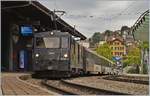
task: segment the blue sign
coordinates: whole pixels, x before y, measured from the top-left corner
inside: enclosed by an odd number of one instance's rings
[[[121,60],[121,57],[115,57],[115,55],[112,59],[115,61],[117,61]]]
[[[33,31],[33,30],[32,26],[21,26],[21,34],[24,36],[28,36],[32,35]]]

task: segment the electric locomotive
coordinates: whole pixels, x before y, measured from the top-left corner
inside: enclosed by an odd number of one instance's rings
[[[36,75],[39,75],[39,77],[68,77],[72,74],[83,73],[83,65],[82,57],[78,55],[81,55],[83,53],[80,47],[72,38],[70,34],[66,32],[54,31],[50,31],[48,32],[35,33],[34,36],[34,46],[33,59],[34,63],[33,65],[33,69]]]

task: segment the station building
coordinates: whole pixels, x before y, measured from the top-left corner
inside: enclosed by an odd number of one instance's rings
[[[63,20],[57,16],[54,12],[50,10],[38,2],[36,1],[1,1],[1,67],[2,71],[32,71],[32,59],[33,43],[34,33],[38,32],[42,32],[55,30],[59,30],[62,32],[68,32],[72,35],[76,37],[78,37],[82,40],[86,39],[86,37],[72,27]],[[23,59],[24,57],[26,64],[23,69],[20,65],[20,58],[22,51],[24,55]],[[57,20],[54,20],[54,18],[57,18]],[[29,32],[29,30],[32,30],[32,32]]]
[[[149,43],[150,45],[149,40],[149,10],[146,11],[142,14],[140,16],[137,20],[132,27],[132,30],[133,36],[135,40],[136,41],[141,44],[143,48],[141,48],[141,68],[142,68],[146,67],[144,68],[148,71],[146,72],[143,71],[143,69],[140,69],[144,72],[141,73],[148,73],[149,63],[150,65],[149,58]]]

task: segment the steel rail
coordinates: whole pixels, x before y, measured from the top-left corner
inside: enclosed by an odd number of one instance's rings
[[[57,86],[52,85],[46,82],[47,81],[42,81],[41,83],[47,87],[49,88],[49,87],[54,89],[60,92],[62,92],[62,94],[77,95],[88,95],[92,94],[95,95],[93,94],[98,95],[131,95],[127,93],[124,93],[113,91],[102,89],[92,87],[79,84],[69,82],[65,80],[60,80],[60,83],[65,86],[69,86],[67,87],[70,88],[71,90],[71,88],[80,90],[81,91],[77,93],[75,92],[71,92],[68,90],[64,90],[62,89]],[[82,92],[82,94],[79,93]]]
[[[79,95],[74,93],[73,93],[66,90],[61,89],[56,86],[54,86],[50,84],[49,84],[44,80],[40,83],[43,85],[49,89],[50,89],[57,92],[58,93],[65,95]]]

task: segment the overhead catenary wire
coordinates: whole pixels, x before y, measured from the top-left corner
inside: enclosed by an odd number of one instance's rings
[[[65,27],[62,29],[66,29],[73,30],[69,27],[71,26],[66,25],[60,21],[59,20],[61,17],[62,16],[67,13],[64,11],[57,10],[58,6],[57,5],[56,0],[55,0],[54,5],[55,5],[54,14],[54,22],[55,30],[57,30],[57,23],[56,25],[57,22],[63,25]],[[56,16],[57,11],[58,12],[61,13],[60,16]],[[73,28],[74,34],[75,32],[75,25]]]
[[[88,14],[84,15],[82,15],[78,14],[80,15],[72,14],[68,14],[64,17],[69,18],[82,18],[87,19],[85,18],[90,19],[88,18],[95,19],[100,19],[106,21],[110,21],[118,17],[118,16],[125,15],[131,16],[135,15],[142,14],[142,12],[138,12],[136,13],[132,12],[128,13],[128,11],[132,6],[133,8],[133,4],[134,5],[136,1],[134,2],[133,2],[125,8],[125,9],[118,13],[114,15],[112,15],[108,17],[104,16],[105,15],[101,16],[98,16],[94,15],[96,16],[92,15],[86,15]]]
[[[65,17],[67,18],[71,17],[70,18],[72,17],[75,18],[73,17],[78,18],[82,18],[87,19],[91,18],[92,21],[94,19],[104,21],[110,22],[105,24],[109,24],[109,27],[112,23],[112,20],[117,20],[114,18],[119,18],[117,17],[121,18],[121,17],[126,15],[127,17],[128,15],[127,19],[128,17],[130,21],[130,18],[137,17],[135,16],[140,15],[144,12],[140,11],[141,7],[140,9],[138,8],[139,9],[135,11],[133,10],[128,10],[131,9],[136,8],[135,4],[136,6],[136,1],[135,1],[131,3],[127,6],[127,7],[118,13],[110,16],[104,16],[106,15],[101,16],[87,15],[88,14],[84,15],[79,15],[81,14],[77,15],[73,14],[69,14]],[[114,26],[114,25],[115,24],[111,25]],[[138,3],[140,3],[139,1]]]

